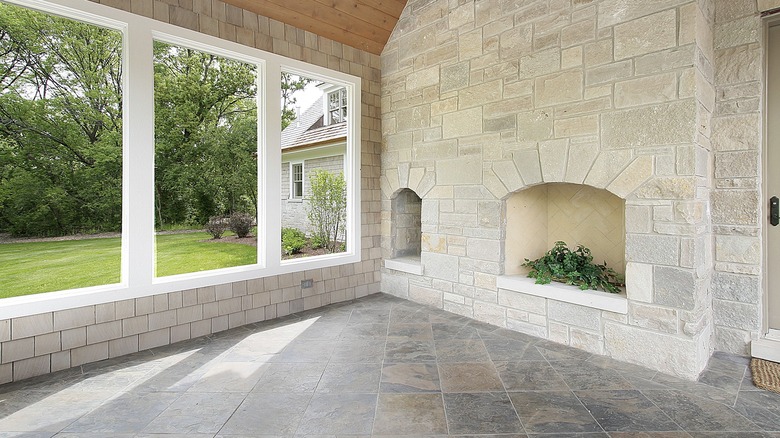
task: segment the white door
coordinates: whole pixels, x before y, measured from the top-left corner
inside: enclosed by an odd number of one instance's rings
[[[765,179],[766,177],[765,208],[765,220],[767,259],[766,263],[768,311],[768,328],[772,331],[780,331],[780,226],[778,222],[780,218],[771,216],[780,215],[780,163],[780,22],[769,28],[769,35],[767,59],[768,63],[767,82],[767,114],[766,123],[767,129]]]

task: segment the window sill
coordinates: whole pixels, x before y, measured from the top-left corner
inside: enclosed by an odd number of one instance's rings
[[[519,275],[510,275],[497,277],[497,284],[498,288],[573,304],[621,314],[627,314],[628,304],[624,290],[618,295],[600,291],[588,290],[584,291],[575,286],[558,283],[554,283],[543,285],[535,284],[535,279]]]
[[[420,256],[405,256],[392,259],[385,260],[385,267],[394,270],[422,276],[423,271]]]

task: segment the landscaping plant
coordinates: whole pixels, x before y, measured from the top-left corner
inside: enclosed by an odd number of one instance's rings
[[[285,254],[288,255],[299,253],[303,249],[307,242],[305,233],[295,228],[283,228],[281,236],[282,240],[282,248]]]
[[[250,233],[254,223],[254,217],[249,214],[241,212],[236,212],[231,214],[228,220],[229,225],[229,229],[235,233],[238,238],[243,238],[247,237]]]
[[[206,225],[205,230],[211,235],[213,239],[220,239],[224,233],[228,228],[227,218],[223,216],[211,216],[208,221]]]
[[[346,184],[342,173],[335,174],[322,169],[318,169],[311,173],[310,195],[308,199],[308,208],[307,215],[313,230],[313,240],[319,242],[330,252],[336,252],[340,246],[339,237],[343,235],[346,219]]]
[[[554,281],[578,286],[582,290],[592,289],[596,290],[600,289],[612,293],[620,293],[620,287],[624,285],[622,276],[604,264],[594,264],[590,249],[578,244],[576,251],[571,251],[564,241],[557,241],[552,249],[542,257],[533,261],[526,259],[522,266],[531,268],[528,277],[536,279],[535,284],[547,284]]]

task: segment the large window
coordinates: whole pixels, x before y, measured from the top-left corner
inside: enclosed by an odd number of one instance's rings
[[[347,101],[346,90],[341,89],[328,94],[328,124],[335,124],[345,122],[347,118]]]
[[[32,295],[25,300],[11,298],[0,301],[0,319],[78,306],[357,262],[360,258],[359,186],[360,79],[90,2],[73,0],[67,6],[38,0],[13,0],[14,5],[0,0],[0,273],[0,296]],[[285,260],[280,235],[287,222],[280,213],[285,192],[300,196],[306,206],[313,172],[334,179],[339,211],[331,248],[301,260]],[[284,126],[302,126],[310,91],[319,87],[320,126],[328,125],[330,96],[337,94],[343,137],[339,143],[284,150]],[[282,163],[300,163],[287,169]]]

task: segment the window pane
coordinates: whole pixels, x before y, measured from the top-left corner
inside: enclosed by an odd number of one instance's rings
[[[258,207],[257,152],[257,109],[256,66],[209,53],[156,41],[154,47],[155,75],[155,165],[156,277],[245,265],[257,263],[257,237],[256,222]]]
[[[121,60],[122,36],[120,32],[69,19],[58,17],[0,2],[0,165],[0,297],[4,297],[116,283],[120,281],[121,218],[122,212],[122,97]]]
[[[345,247],[346,193],[344,176],[347,130],[345,114],[346,92],[343,86],[286,73],[282,77],[283,88],[295,83],[296,91],[288,94],[283,93],[283,108],[301,107],[302,111],[296,116],[296,112],[283,111],[282,154],[282,197],[281,214],[283,259],[322,255],[335,252],[343,252]],[[293,117],[283,118],[291,113]]]

